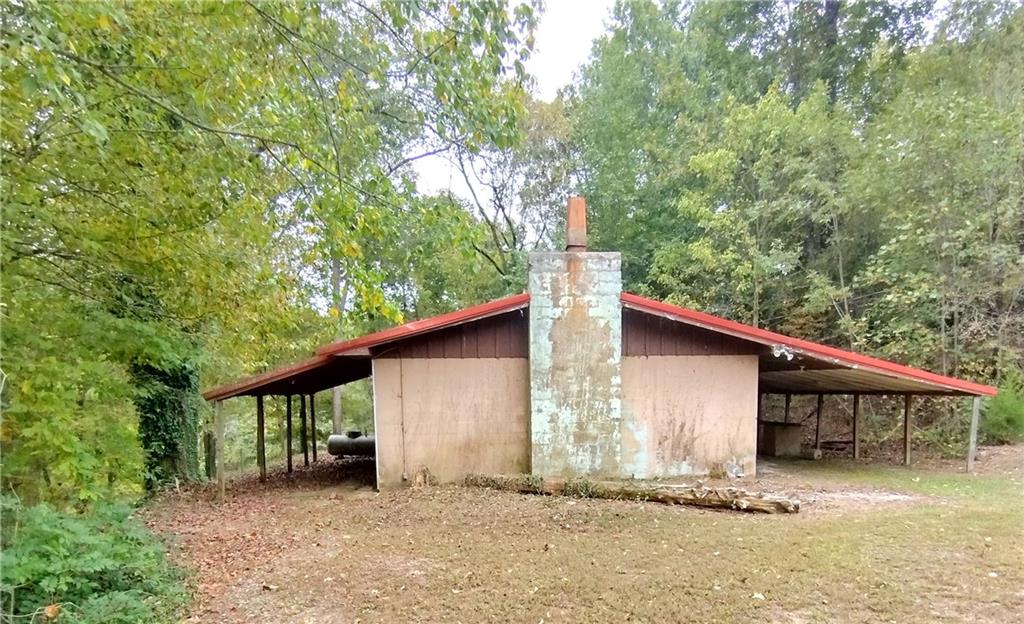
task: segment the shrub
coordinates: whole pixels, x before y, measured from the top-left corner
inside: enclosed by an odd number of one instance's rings
[[[998,395],[988,400],[987,407],[981,426],[983,437],[986,442],[993,444],[1007,444],[1024,441],[1024,379],[1019,370],[1008,375],[1001,387]]]
[[[187,598],[179,573],[167,560],[159,540],[131,515],[130,507],[98,506],[86,514],[61,513],[46,503],[23,508],[18,501],[8,496],[1,499],[3,525],[0,537],[0,593],[4,615],[25,616],[40,612],[50,605],[60,605],[60,622],[126,624],[130,623],[172,621]]]
[[[565,485],[564,492],[564,496],[579,498],[594,498],[599,497],[601,489],[600,485],[589,480],[583,477],[576,477],[568,480]]]

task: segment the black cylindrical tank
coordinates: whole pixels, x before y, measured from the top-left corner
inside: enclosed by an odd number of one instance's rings
[[[327,449],[330,454],[337,457],[348,456],[375,457],[376,447],[374,436],[365,436],[359,431],[348,431],[344,435],[334,434],[330,435],[327,442]]]

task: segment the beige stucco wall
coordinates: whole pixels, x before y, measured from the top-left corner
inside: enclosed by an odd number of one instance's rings
[[[758,358],[754,355],[721,355],[717,356],[660,356],[623,358],[622,398],[623,402],[622,449],[624,472],[630,472],[637,478],[700,474],[723,470],[732,475],[754,475],[756,456]]]
[[[393,359],[373,360],[374,411],[377,446],[378,488],[401,486],[403,473],[411,479],[414,473],[425,467],[441,482],[454,481],[471,472],[490,473],[524,473],[530,471],[530,439],[529,366],[526,358],[432,359]]]

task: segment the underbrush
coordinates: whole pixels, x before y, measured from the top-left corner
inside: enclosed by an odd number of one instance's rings
[[[981,426],[983,438],[991,444],[1010,444],[1024,441],[1024,376],[1018,371],[1014,370],[1002,384],[998,395],[989,399]]]
[[[126,624],[176,621],[176,615],[188,598],[180,572],[167,560],[162,544],[148,529],[131,516],[131,508],[126,506],[100,506],[84,514],[60,512],[46,503],[25,507],[13,496],[0,497],[2,528],[0,534],[0,595],[3,610],[0,623],[46,622],[59,618],[59,622]]]

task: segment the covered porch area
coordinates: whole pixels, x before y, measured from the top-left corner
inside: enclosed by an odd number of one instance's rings
[[[911,367],[874,357],[780,334],[712,315],[623,292],[622,301],[625,308],[644,312],[707,331],[702,350],[699,339],[694,347],[696,353],[710,352],[714,342],[710,337],[712,333],[741,340],[752,347],[758,358],[758,398],[757,413],[759,454],[789,456],[802,455],[809,449],[811,456],[820,456],[825,441],[822,437],[822,423],[827,422],[826,399],[846,399],[852,412],[852,427],[847,445],[852,456],[858,460],[861,456],[863,398],[885,396],[898,398],[902,423],[902,462],[909,467],[912,461],[915,397],[961,397],[970,404],[969,442],[966,458],[967,471],[973,471],[977,444],[977,431],[982,397],[996,395],[996,388]],[[813,443],[804,445],[804,417],[794,418],[792,412],[793,398],[814,397],[813,422]],[[781,419],[768,417],[766,402],[782,399]]]
[[[204,398],[214,404],[214,432],[211,444],[207,445],[208,472],[215,476],[222,497],[225,486],[225,430],[223,402],[229,399],[246,397],[255,399],[256,430],[255,447],[260,481],[266,481],[268,476],[266,410],[268,400],[278,400],[284,403],[284,447],[285,469],[289,475],[293,473],[295,458],[299,452],[305,467],[317,462],[319,453],[326,450],[326,439],[322,444],[317,435],[317,405],[314,397],[318,393],[372,376],[372,365],[369,350],[357,350],[343,355],[319,355],[295,364],[258,375],[204,393]]]
[[[961,413],[969,411],[969,442],[965,459],[967,472],[973,471],[976,452],[982,393],[848,366],[835,362],[828,362],[805,355],[779,356],[769,353],[760,356],[758,415],[758,453],[763,456],[821,458],[826,451],[858,460],[863,457],[865,402],[874,401],[875,411],[889,416],[901,435],[902,465],[912,466],[915,423],[915,411],[924,406],[922,399],[942,397],[961,400],[947,407]]]

